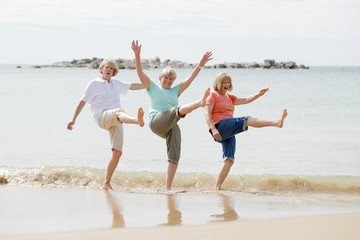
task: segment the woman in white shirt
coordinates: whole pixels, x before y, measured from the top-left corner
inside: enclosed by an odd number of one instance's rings
[[[110,182],[112,176],[117,166],[122,153],[123,143],[123,127],[122,123],[131,124],[137,124],[143,128],[144,124],[143,118],[144,112],[142,108],[139,108],[137,117],[132,117],[126,114],[121,107],[119,94],[127,94],[128,90],[137,90],[144,89],[143,85],[139,83],[126,83],[112,77],[118,73],[119,69],[115,61],[107,58],[102,61],[99,68],[101,76],[91,81],[87,86],[76,109],[72,120],[68,123],[67,128],[68,130],[72,130],[76,120],[86,103],[90,103],[90,108],[95,121],[102,129],[109,130],[112,148],[112,156],[108,165],[105,182],[103,186],[104,191],[112,189]]]

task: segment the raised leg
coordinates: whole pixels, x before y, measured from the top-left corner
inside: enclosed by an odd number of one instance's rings
[[[281,128],[283,127],[284,121],[287,116],[287,111],[288,110],[284,109],[282,117],[278,120],[278,127]]]
[[[207,98],[210,94],[210,88],[208,88],[205,92],[202,98],[197,101],[180,106],[179,111],[179,115],[182,116],[186,114],[190,113],[196,109],[200,107],[205,107],[206,105],[206,100]]]
[[[122,122],[128,124],[137,124],[141,126],[142,128],[144,125],[144,119],[143,121],[144,112],[142,108],[139,108],[138,111],[137,117],[135,118],[128,115],[124,110],[120,109],[118,110],[116,114],[118,119]]]
[[[284,121],[287,115],[287,111],[288,110],[284,109],[283,113],[280,119],[276,120],[266,120],[250,117],[248,118],[247,122],[247,126],[255,127],[256,128],[260,128],[270,126],[282,128],[284,123]]]

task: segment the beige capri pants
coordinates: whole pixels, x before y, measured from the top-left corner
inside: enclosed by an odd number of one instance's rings
[[[101,112],[99,119],[99,126],[104,129],[109,131],[112,149],[119,150],[117,151],[122,151],[123,147],[123,125],[121,121],[117,119],[116,112],[121,109],[111,109],[109,110],[105,110]]]

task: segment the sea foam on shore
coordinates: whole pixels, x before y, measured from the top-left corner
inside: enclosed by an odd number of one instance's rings
[[[264,174],[260,175],[230,175],[225,182],[223,188],[235,192],[250,192],[255,193],[260,192],[294,194],[344,194],[358,196],[360,195],[360,176],[325,176],[321,175],[317,176]],[[9,167],[0,167],[0,181],[2,184],[26,186],[61,187],[70,188],[82,188],[101,189],[106,172],[106,170],[87,167],[49,166],[47,167],[31,167],[27,168]],[[166,175],[164,172],[132,172],[116,171],[112,181],[113,187],[120,190],[146,192],[156,192],[163,191]],[[174,182],[174,188],[184,190],[190,192],[205,192],[212,191],[217,175],[206,173],[180,173],[176,175]]]

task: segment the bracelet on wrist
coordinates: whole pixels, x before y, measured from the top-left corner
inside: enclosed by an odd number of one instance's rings
[[[199,65],[196,66],[200,69],[203,68]]]

